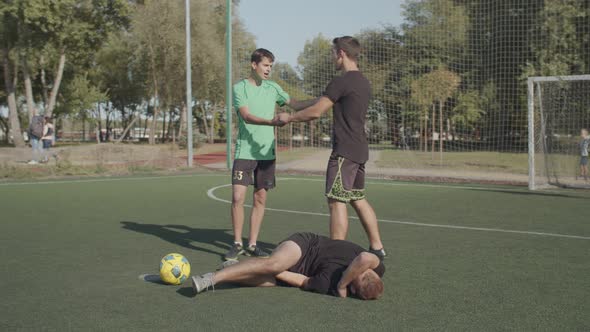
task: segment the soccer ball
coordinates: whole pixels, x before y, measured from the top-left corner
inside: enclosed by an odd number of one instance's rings
[[[186,258],[182,255],[177,253],[170,253],[162,258],[159,266],[160,276],[161,280],[167,284],[178,285],[183,283],[190,275],[190,264]]]

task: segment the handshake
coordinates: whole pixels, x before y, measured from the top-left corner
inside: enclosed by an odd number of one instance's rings
[[[282,127],[289,123],[290,119],[290,114],[285,112],[283,112],[278,114],[272,119],[271,123],[273,126]]]

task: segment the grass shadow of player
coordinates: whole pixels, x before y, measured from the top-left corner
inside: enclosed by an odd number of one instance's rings
[[[194,228],[183,225],[170,225],[146,224],[130,221],[121,221],[122,227],[124,229],[155,236],[167,241],[181,246],[188,249],[201,251],[207,253],[219,255],[222,260],[223,256],[233,243],[234,238],[228,229],[214,229]],[[277,245],[274,244],[258,241],[257,246],[270,253]],[[214,246],[222,250],[221,251],[213,250],[201,245]]]
[[[180,295],[191,298],[197,296],[194,291],[192,287],[191,285],[190,287],[190,280],[185,283],[186,284],[187,282],[189,286],[184,286],[175,291]],[[246,286],[242,286],[238,284],[234,284],[229,283],[227,284],[216,285],[214,290],[221,290],[230,289],[243,288]]]

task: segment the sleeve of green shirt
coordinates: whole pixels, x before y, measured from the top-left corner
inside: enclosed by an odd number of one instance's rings
[[[245,106],[247,106],[247,99],[244,92],[245,92],[243,87],[242,84],[235,84],[233,88],[233,104],[236,110],[237,111],[240,107]]]
[[[280,107],[284,106],[286,102],[290,99],[290,96],[277,84],[273,82],[274,83],[273,85],[275,88],[277,92],[276,102]]]

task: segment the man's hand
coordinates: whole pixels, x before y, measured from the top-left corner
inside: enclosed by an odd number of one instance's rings
[[[289,123],[290,118],[290,114],[286,112],[282,112],[277,115],[277,116],[282,123],[287,124]]]
[[[284,113],[282,113],[277,115],[271,120],[271,125],[273,126],[282,127],[288,123],[286,122],[281,120],[281,116],[280,115]]]
[[[354,259],[344,272],[338,284],[338,292],[340,296],[344,292],[346,295],[346,289],[349,284],[356,278],[369,269],[373,269],[377,267],[380,263],[379,258],[374,254],[367,252],[362,252]]]
[[[347,296],[347,287],[342,287],[338,286],[337,292],[338,290],[338,296],[344,298],[348,297]]]

